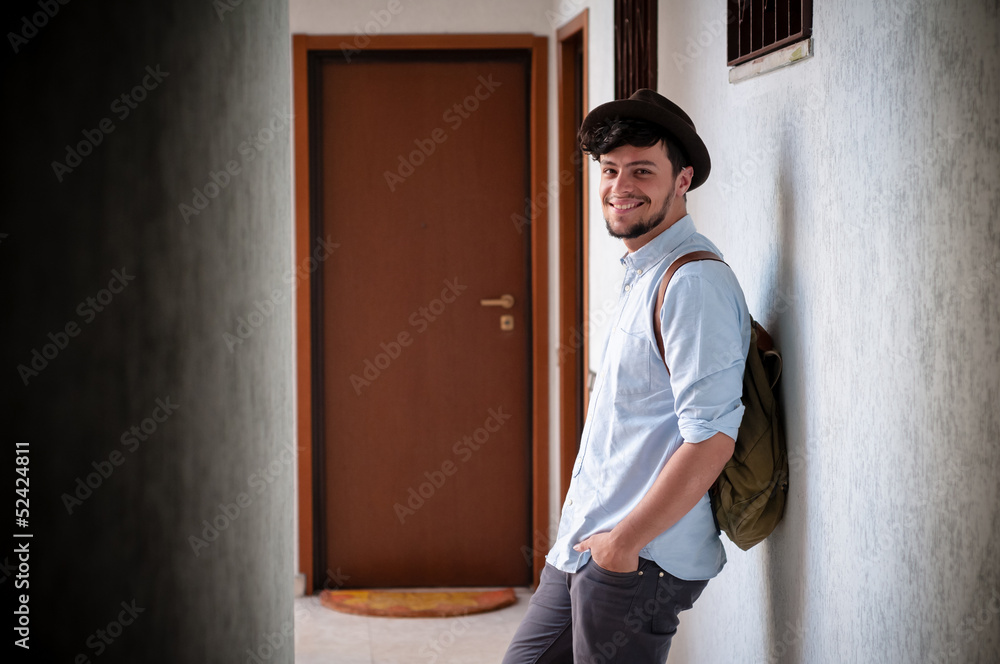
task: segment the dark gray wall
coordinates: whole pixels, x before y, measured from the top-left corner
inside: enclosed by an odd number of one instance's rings
[[[4,452],[11,459],[16,442],[30,443],[30,522],[30,551],[30,588],[30,599],[31,651],[39,661],[162,662],[244,662],[255,651],[264,662],[292,662],[293,496],[294,457],[292,288],[282,276],[292,265],[290,184],[290,51],[287,2],[181,0],[166,3],[90,2],[51,3],[52,16],[33,34],[21,20],[42,11],[37,3],[15,3],[1,27],[29,37],[16,54],[8,36],[4,47],[5,213],[0,224],[0,264],[2,272]],[[71,172],[54,173],[52,161],[66,162],[66,147],[102,138]],[[228,165],[202,211],[186,219],[180,209]],[[66,496],[90,475],[91,495],[67,508]],[[23,374],[18,365],[31,366],[34,349],[52,356],[36,375]],[[129,109],[119,98],[145,82],[144,99]],[[251,335],[239,344],[225,338],[249,317]],[[12,591],[17,571],[5,564],[0,584]],[[128,283],[106,291],[117,270]],[[149,430],[144,441],[128,432],[135,425]],[[0,558],[17,565],[8,548]],[[133,621],[121,603],[136,607]],[[206,546],[192,546],[192,537],[204,538]],[[204,533],[206,519],[220,529]],[[77,335],[59,338],[68,325]]]

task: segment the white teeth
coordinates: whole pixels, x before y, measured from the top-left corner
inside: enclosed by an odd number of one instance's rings
[[[640,203],[635,203],[626,205],[621,205],[611,204],[615,209],[622,210],[627,210],[631,209],[640,205]]]

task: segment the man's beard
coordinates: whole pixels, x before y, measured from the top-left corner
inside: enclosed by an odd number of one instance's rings
[[[664,221],[673,200],[673,192],[670,192],[664,204],[659,211],[647,217],[639,219],[633,226],[621,233],[614,232],[606,216],[605,218],[606,226],[610,236],[620,239],[635,239],[651,231]]]

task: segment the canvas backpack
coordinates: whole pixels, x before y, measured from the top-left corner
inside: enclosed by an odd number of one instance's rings
[[[782,517],[788,486],[788,469],[787,452],[776,400],[773,391],[781,372],[781,359],[767,331],[751,318],[751,338],[744,372],[742,400],[745,410],[737,435],[733,456],[727,463],[709,493],[717,525],[741,549],[746,550],[763,540],[775,527]],[[661,282],[657,299],[654,320],[656,339],[661,355],[665,359],[659,313],[662,308],[667,286],[675,271],[688,262],[704,260],[724,261],[711,251],[697,251],[681,256],[671,264]]]

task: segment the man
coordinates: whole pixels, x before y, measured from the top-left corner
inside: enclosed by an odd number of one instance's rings
[[[750,336],[750,319],[740,285],[727,265],[717,261],[690,262],[677,270],[669,284],[661,311],[654,313],[660,283],[672,261],[697,249],[722,254],[708,239],[698,233],[686,209],[686,193],[704,183],[710,171],[710,157],[690,118],[674,103],[646,88],[627,99],[600,105],[587,116],[580,131],[581,148],[601,164],[600,197],[609,234],[622,239],[628,252],[621,260],[625,270],[618,306],[588,410],[588,415],[558,531],[535,595],[503,661],[507,664],[559,663],[663,663],[678,624],[678,613],[691,607],[711,578],[719,573],[726,561],[707,492],[732,454],[742,415],[742,378]],[[662,328],[663,356],[659,352],[654,323],[657,314]]]

